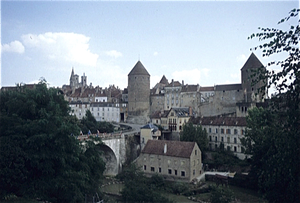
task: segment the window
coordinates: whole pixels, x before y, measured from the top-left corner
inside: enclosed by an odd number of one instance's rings
[[[195,170],[193,170],[193,175],[195,175]]]
[[[177,175],[177,170],[174,170],[175,175]]]
[[[221,134],[224,134],[224,129],[222,128],[221,130]]]
[[[224,138],[222,136],[221,138],[221,142],[224,142]]]
[[[195,155],[197,155],[197,150],[195,150]]]
[[[234,129],[234,134],[237,134],[237,129]]]
[[[212,137],[210,135],[209,137],[209,141],[212,141]]]
[[[245,133],[245,132],[242,128],[241,133],[243,136]]]
[[[144,165],[144,169],[146,172],[146,165]]]
[[[215,138],[215,142],[217,142],[217,135]]]
[[[227,151],[230,151],[231,149],[231,147],[229,146],[227,146]]]
[[[215,132],[218,133],[218,129],[216,127]]]
[[[185,177],[185,171],[181,171],[181,176],[184,177]]]
[[[231,134],[231,129],[227,129],[227,134]]]
[[[155,172],[155,168],[153,167],[151,167],[151,172]]]
[[[172,170],[170,169],[168,169],[168,174],[172,174]]]
[[[237,139],[235,137],[234,139],[234,143],[236,144],[237,143]]]
[[[209,133],[211,133],[211,128],[209,128]]]
[[[227,143],[230,143],[230,137],[227,137]]]
[[[161,168],[159,166],[159,173],[161,173]]]
[[[237,147],[235,145],[234,147],[234,152],[236,152],[237,151]]]

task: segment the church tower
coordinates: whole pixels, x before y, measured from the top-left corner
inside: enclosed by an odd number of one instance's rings
[[[140,61],[138,61],[128,75],[128,116],[127,121],[133,123],[141,124],[145,124],[149,121],[150,107],[150,75],[143,65]]]

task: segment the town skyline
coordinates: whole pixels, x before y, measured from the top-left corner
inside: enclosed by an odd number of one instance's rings
[[[240,70],[252,52],[250,48],[259,45],[259,41],[246,39],[253,33],[258,32],[258,27],[273,27],[281,19],[288,15],[290,10],[299,6],[298,1],[288,1],[282,2],[274,1],[262,2],[242,1],[226,2],[222,1],[212,2],[107,2],[28,2],[18,1],[14,2],[2,1],[1,6],[2,13],[1,60],[1,86],[13,86],[17,83],[35,83],[43,76],[51,86],[61,86],[69,83],[70,74],[73,67],[76,74],[88,76],[87,84],[93,83],[93,86],[107,87],[112,84],[122,89],[127,88],[127,75],[139,59],[151,75],[151,89],[165,75],[169,82],[173,79],[180,82],[184,80],[186,84],[198,84],[202,86],[212,86],[216,84],[225,84],[240,83]],[[262,58],[260,51],[253,51],[265,66],[269,59]]]

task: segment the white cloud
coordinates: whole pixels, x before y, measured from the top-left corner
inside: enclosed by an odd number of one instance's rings
[[[111,57],[118,58],[118,57],[122,57],[124,55],[122,53],[115,50],[110,50],[112,51],[106,51],[105,54]]]
[[[2,45],[1,48],[2,52],[13,52],[21,54],[24,53],[25,49],[25,47],[23,45],[20,41],[15,41],[11,42],[12,43]]]
[[[172,75],[173,79],[178,81],[181,82],[184,80],[184,83],[187,84],[199,84],[201,83],[201,79],[203,76],[207,77],[208,75],[209,69],[205,68],[203,69],[196,69],[188,70],[176,71],[172,73]]]
[[[22,35],[22,39],[25,46],[29,48],[35,49],[45,56],[51,60],[56,60],[60,61],[61,60],[65,61],[69,63],[77,63],[82,65],[95,67],[99,56],[91,52],[89,48],[89,42],[90,38],[85,36],[85,35],[73,33],[58,33],[48,32],[46,33],[37,35],[31,34]]]
[[[156,56],[158,55],[158,52],[154,52],[153,55]]]

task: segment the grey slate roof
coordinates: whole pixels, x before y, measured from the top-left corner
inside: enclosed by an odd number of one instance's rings
[[[169,84],[168,80],[166,78],[164,74],[163,76],[159,83],[167,85]]]
[[[142,151],[142,153],[147,154],[162,155],[166,156],[179,157],[188,158],[190,157],[196,143],[194,142],[171,141],[165,140],[148,140],[146,145]],[[164,153],[164,149],[165,143],[167,146],[167,151],[168,152]]]
[[[150,76],[150,75],[146,69],[140,61],[139,60],[133,68],[128,75],[128,76],[131,75],[146,75]]]
[[[190,111],[189,113],[189,109],[188,107],[174,108],[174,107],[170,109],[170,113],[172,109],[174,110],[175,114],[179,117],[188,117],[193,115],[189,115]]]
[[[218,117],[214,116],[216,117],[206,117],[200,118],[200,119],[199,123],[203,126],[204,125],[221,126],[247,126],[246,117]]]
[[[186,84],[188,85],[184,85],[182,88],[181,92],[197,92],[198,86],[199,85],[190,85]]]
[[[259,60],[253,52],[249,57],[248,59],[242,68],[243,69],[259,68],[263,66],[263,65]]]
[[[238,90],[242,90],[242,84],[227,84],[225,85],[216,85],[216,91],[223,91]]]

